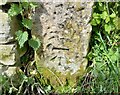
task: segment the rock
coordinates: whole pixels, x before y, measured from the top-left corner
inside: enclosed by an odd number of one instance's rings
[[[7,65],[14,65],[15,63],[15,57],[14,46],[16,45],[12,44],[10,45],[0,45],[0,64]]]
[[[16,74],[16,67],[10,67],[3,73],[9,77],[11,77],[11,76]]]
[[[16,68],[15,66],[16,60],[18,57],[18,55],[16,55],[17,51],[15,47],[15,45],[14,40],[15,42],[14,36],[16,31],[17,31],[19,24],[18,26],[18,22],[16,18],[15,17],[11,18],[11,22],[10,19],[7,13],[6,13],[0,9],[0,72],[2,75],[6,75],[10,77],[11,76],[15,73],[15,68]],[[0,4],[4,5],[6,3],[1,3],[0,1]],[[10,67],[10,66],[14,66],[15,67]]]
[[[0,5],[5,5],[7,1],[8,0],[0,0]]]
[[[0,44],[5,43],[6,43],[10,42],[13,38],[10,28],[10,21],[7,13],[1,12],[0,13]]]

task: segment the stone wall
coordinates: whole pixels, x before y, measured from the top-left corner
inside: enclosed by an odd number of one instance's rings
[[[16,67],[14,66],[16,62],[16,55],[15,51],[16,53],[14,38],[15,31],[17,28],[17,26],[15,22],[14,17],[11,23],[10,20],[10,18],[9,18],[7,13],[6,12],[7,8],[3,7],[5,8],[1,7],[6,4],[2,3],[0,3],[0,8],[1,6],[0,11],[0,74],[6,74],[4,75],[11,76],[14,72],[15,74],[15,69]]]

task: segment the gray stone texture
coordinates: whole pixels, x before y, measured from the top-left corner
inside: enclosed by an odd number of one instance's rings
[[[87,55],[89,42],[92,28],[90,24],[89,23],[91,17],[92,9],[93,2],[54,2],[56,3],[50,2],[43,2],[41,6],[42,7],[37,8],[34,17],[34,24],[33,28],[32,33],[37,36],[42,40],[43,46],[44,63],[48,68],[55,69],[55,70],[64,74],[68,73],[66,72],[71,72],[71,74],[73,74],[78,71],[81,67],[85,69],[86,65],[87,65],[87,61],[84,57]],[[42,55],[40,54],[39,54],[40,56]]]
[[[16,44],[12,41],[14,41],[14,36],[12,35],[15,35],[15,31],[13,30],[16,30],[17,26],[17,24],[15,24],[15,20],[13,18],[13,22],[10,22],[10,18],[9,18],[7,13],[5,13],[2,9],[2,8],[1,6],[0,13],[0,74],[4,74],[3,75],[5,74],[9,76],[10,77],[15,71],[15,69],[10,69],[13,68],[17,68],[15,67],[11,67],[9,66],[14,66],[16,61],[15,45]],[[5,5],[1,3],[0,3],[0,5]],[[13,26],[14,24],[14,28]]]
[[[39,3],[39,7],[35,10],[35,13],[33,17],[33,23],[32,34],[38,36],[42,43],[42,47],[37,51],[37,53],[40,59],[37,63],[39,67],[43,68],[39,68],[45,77],[49,79],[54,88],[56,88],[60,85],[62,86],[66,84],[66,80],[69,80],[69,85],[71,86],[75,86],[77,82],[77,78],[81,76],[85,73],[85,69],[87,65],[88,61],[86,58],[85,58],[88,52],[91,33],[92,28],[90,24],[89,23],[91,16],[92,12],[92,8],[93,2],[41,2],[43,3]]]

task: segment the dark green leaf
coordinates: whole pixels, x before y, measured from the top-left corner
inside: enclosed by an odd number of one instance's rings
[[[34,83],[34,78],[33,77],[29,77],[28,79],[28,83],[29,85]]]
[[[29,45],[36,51],[40,46],[40,40],[37,38],[31,38],[29,41]]]
[[[32,20],[30,19],[24,19],[23,18],[22,23],[26,28],[31,29],[32,25]]]
[[[27,2],[22,2],[22,4],[21,4],[24,9],[28,10],[29,6],[29,3]]]
[[[21,13],[22,11],[22,7],[21,6],[16,4],[12,4],[10,9],[8,10],[8,14],[11,16],[15,16]]]

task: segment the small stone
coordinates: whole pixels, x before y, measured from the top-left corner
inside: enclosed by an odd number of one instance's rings
[[[0,12],[0,43],[5,43],[9,42],[12,38],[11,39],[10,28],[9,21],[8,14],[3,12]]]
[[[15,63],[15,53],[13,52],[14,44],[10,44],[12,45],[0,45],[0,63],[4,65],[14,65]]]
[[[16,73],[16,67],[9,67],[4,73],[9,77],[10,77]]]

